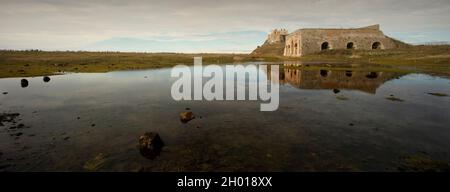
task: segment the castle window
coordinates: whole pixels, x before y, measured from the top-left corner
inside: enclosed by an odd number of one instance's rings
[[[372,49],[382,49],[382,46],[380,42],[374,42],[372,45]]]
[[[347,42],[347,49],[354,49],[354,43],[353,42],[349,42],[348,44]]]
[[[324,42],[323,44],[322,42],[321,49],[322,50],[326,50],[330,49],[329,43],[328,42]]]

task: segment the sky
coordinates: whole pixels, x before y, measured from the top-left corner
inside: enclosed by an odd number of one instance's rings
[[[394,38],[413,44],[433,42],[450,42],[450,0],[444,0],[252,0],[107,0],[69,0],[0,0],[0,49],[30,49],[53,50],[122,51],[145,52],[183,52],[187,53],[202,52],[248,53],[264,42],[269,32],[275,28],[283,28],[293,31],[300,28],[356,28],[379,23],[384,33]]]

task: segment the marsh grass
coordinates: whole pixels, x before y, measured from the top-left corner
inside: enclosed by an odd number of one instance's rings
[[[55,52],[33,51],[0,51],[0,78],[11,77],[21,77],[51,75],[60,72],[103,72],[123,70],[133,70],[153,68],[171,67],[179,64],[192,65],[194,56],[203,56],[203,64],[227,64],[239,62],[256,61],[276,62],[289,61],[314,62],[335,62],[351,64],[351,67],[343,65],[325,66],[319,66],[313,65],[300,67],[306,70],[315,70],[327,68],[335,70],[372,71],[402,72],[406,73],[417,72],[448,77],[450,76],[450,45],[441,45],[439,46],[411,46],[397,49],[385,50],[329,50],[312,55],[306,55],[300,58],[290,58],[271,54],[265,55],[243,54],[203,54],[159,53],[134,53],[112,52]]]

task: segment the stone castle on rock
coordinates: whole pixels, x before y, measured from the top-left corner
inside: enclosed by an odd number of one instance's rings
[[[274,29],[269,35],[264,45],[258,47],[252,54],[275,54],[293,57],[300,57],[304,55],[320,52],[325,50],[340,49],[360,49],[364,50],[381,49],[389,49],[396,48],[399,42],[385,35],[380,29],[379,25],[374,25],[360,28],[338,29],[307,28],[303,29],[299,29],[289,34],[286,29]]]

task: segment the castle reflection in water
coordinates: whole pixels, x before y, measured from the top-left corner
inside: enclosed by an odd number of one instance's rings
[[[359,90],[368,93],[375,94],[378,87],[387,81],[401,76],[404,74],[389,72],[365,71],[357,70],[359,71],[345,70],[329,70],[331,69],[312,70],[298,68],[303,65],[297,61],[286,61],[280,69],[279,76],[279,84],[289,84],[300,89],[340,89]],[[268,66],[268,73],[270,70],[270,66]],[[313,65],[322,66],[319,64],[315,64]],[[266,77],[270,79],[270,75]]]

